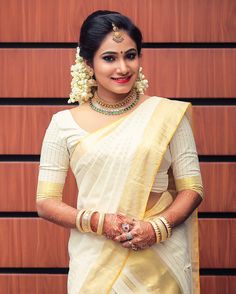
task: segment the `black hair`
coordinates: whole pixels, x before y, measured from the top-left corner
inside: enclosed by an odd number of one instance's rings
[[[127,17],[123,15],[118,12],[105,10],[98,10],[89,15],[85,20],[82,25],[80,33],[79,45],[80,49],[80,56],[82,57],[91,64],[93,63],[93,58],[96,52],[99,48],[106,35],[113,31],[112,22],[120,29],[124,30],[136,44],[138,53],[139,56],[141,52],[142,42],[142,34],[138,27],[134,25],[132,21]]]

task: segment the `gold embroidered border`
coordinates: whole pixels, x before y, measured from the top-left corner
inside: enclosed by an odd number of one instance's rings
[[[177,191],[180,191],[188,189],[195,191],[203,198],[203,188],[202,181],[200,176],[194,176],[190,177],[177,179],[175,179],[175,183],[176,185]]]
[[[52,198],[60,200],[62,200],[62,193],[64,185],[59,183],[55,183],[43,181],[39,181],[38,183],[36,196],[37,194],[37,200],[42,199]]]

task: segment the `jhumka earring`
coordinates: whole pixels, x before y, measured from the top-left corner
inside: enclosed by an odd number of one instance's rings
[[[144,74],[142,72],[142,67],[140,67],[139,70],[138,76],[134,85],[134,87],[139,94],[144,94],[144,92],[148,87],[148,80],[146,79],[145,78]]]
[[[117,26],[113,23],[112,22],[113,32],[113,37],[112,39],[117,43],[119,43],[123,41],[125,39],[122,37],[122,33]]]
[[[86,64],[84,60],[80,55],[80,49],[81,48],[77,47],[76,57],[75,62],[75,64],[71,66],[71,73],[72,77],[70,98],[68,101],[68,103],[80,102],[78,103],[81,104],[87,101],[91,98],[92,98],[97,86],[96,80],[94,78],[94,73],[92,69]]]

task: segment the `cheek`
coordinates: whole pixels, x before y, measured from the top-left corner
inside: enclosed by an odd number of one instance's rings
[[[94,67],[94,70],[95,76],[99,77],[100,79],[105,78],[111,74],[113,69],[111,65],[103,64],[105,63],[100,63],[99,66]]]

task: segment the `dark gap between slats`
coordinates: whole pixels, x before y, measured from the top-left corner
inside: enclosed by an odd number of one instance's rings
[[[198,218],[200,219],[211,218],[215,218],[219,219],[220,218],[224,219],[227,218],[227,219],[229,218],[233,219],[231,218],[236,218],[236,212],[198,212]]]
[[[214,218],[221,219],[236,218],[236,212],[198,212],[198,215],[199,219],[209,219]],[[0,211],[0,218],[37,218],[38,216],[37,212],[33,211],[29,212],[5,211]]]
[[[40,159],[40,155],[34,155],[28,154],[30,155],[24,154],[0,154],[0,162],[38,162]],[[199,161],[202,162],[236,162],[236,155],[199,155]]]
[[[200,271],[200,275],[203,276],[213,275],[220,276],[226,275],[229,276],[229,275],[234,276],[236,275],[236,269],[234,268],[201,268]]]
[[[15,211],[10,212],[6,211],[8,212],[1,212],[0,210],[0,218],[37,218],[39,217],[37,212],[31,211],[33,212],[13,212]]]
[[[62,274],[67,275],[69,270],[68,268],[0,268],[0,273],[3,274],[53,274]],[[214,269],[201,268],[200,271],[200,275],[203,276],[223,276],[225,275],[230,276],[235,276],[236,274],[236,269],[234,268],[229,268],[231,269],[225,268],[212,268]]]
[[[31,105],[45,106],[50,105],[62,105],[75,106],[79,104],[75,103],[77,104],[68,104],[67,100],[68,102],[69,97],[65,98],[42,98],[36,97],[38,98],[0,98],[0,105],[26,105],[24,106]],[[177,100],[179,101],[190,102],[194,105],[199,106],[212,106],[216,105],[225,106],[232,106],[236,105],[236,98],[203,98],[205,97],[199,98],[185,98],[165,97],[167,98]]]
[[[142,46],[144,48],[174,48],[172,49],[181,48],[236,48],[236,42],[144,42]],[[1,43],[0,44],[0,48],[55,48],[76,48],[78,44],[79,43],[73,42],[19,42],[3,42]]]
[[[67,268],[0,268],[0,273],[3,274],[63,274],[67,275],[69,269]]]
[[[36,155],[16,154],[0,154],[0,162],[39,162],[40,158],[40,155]]]

